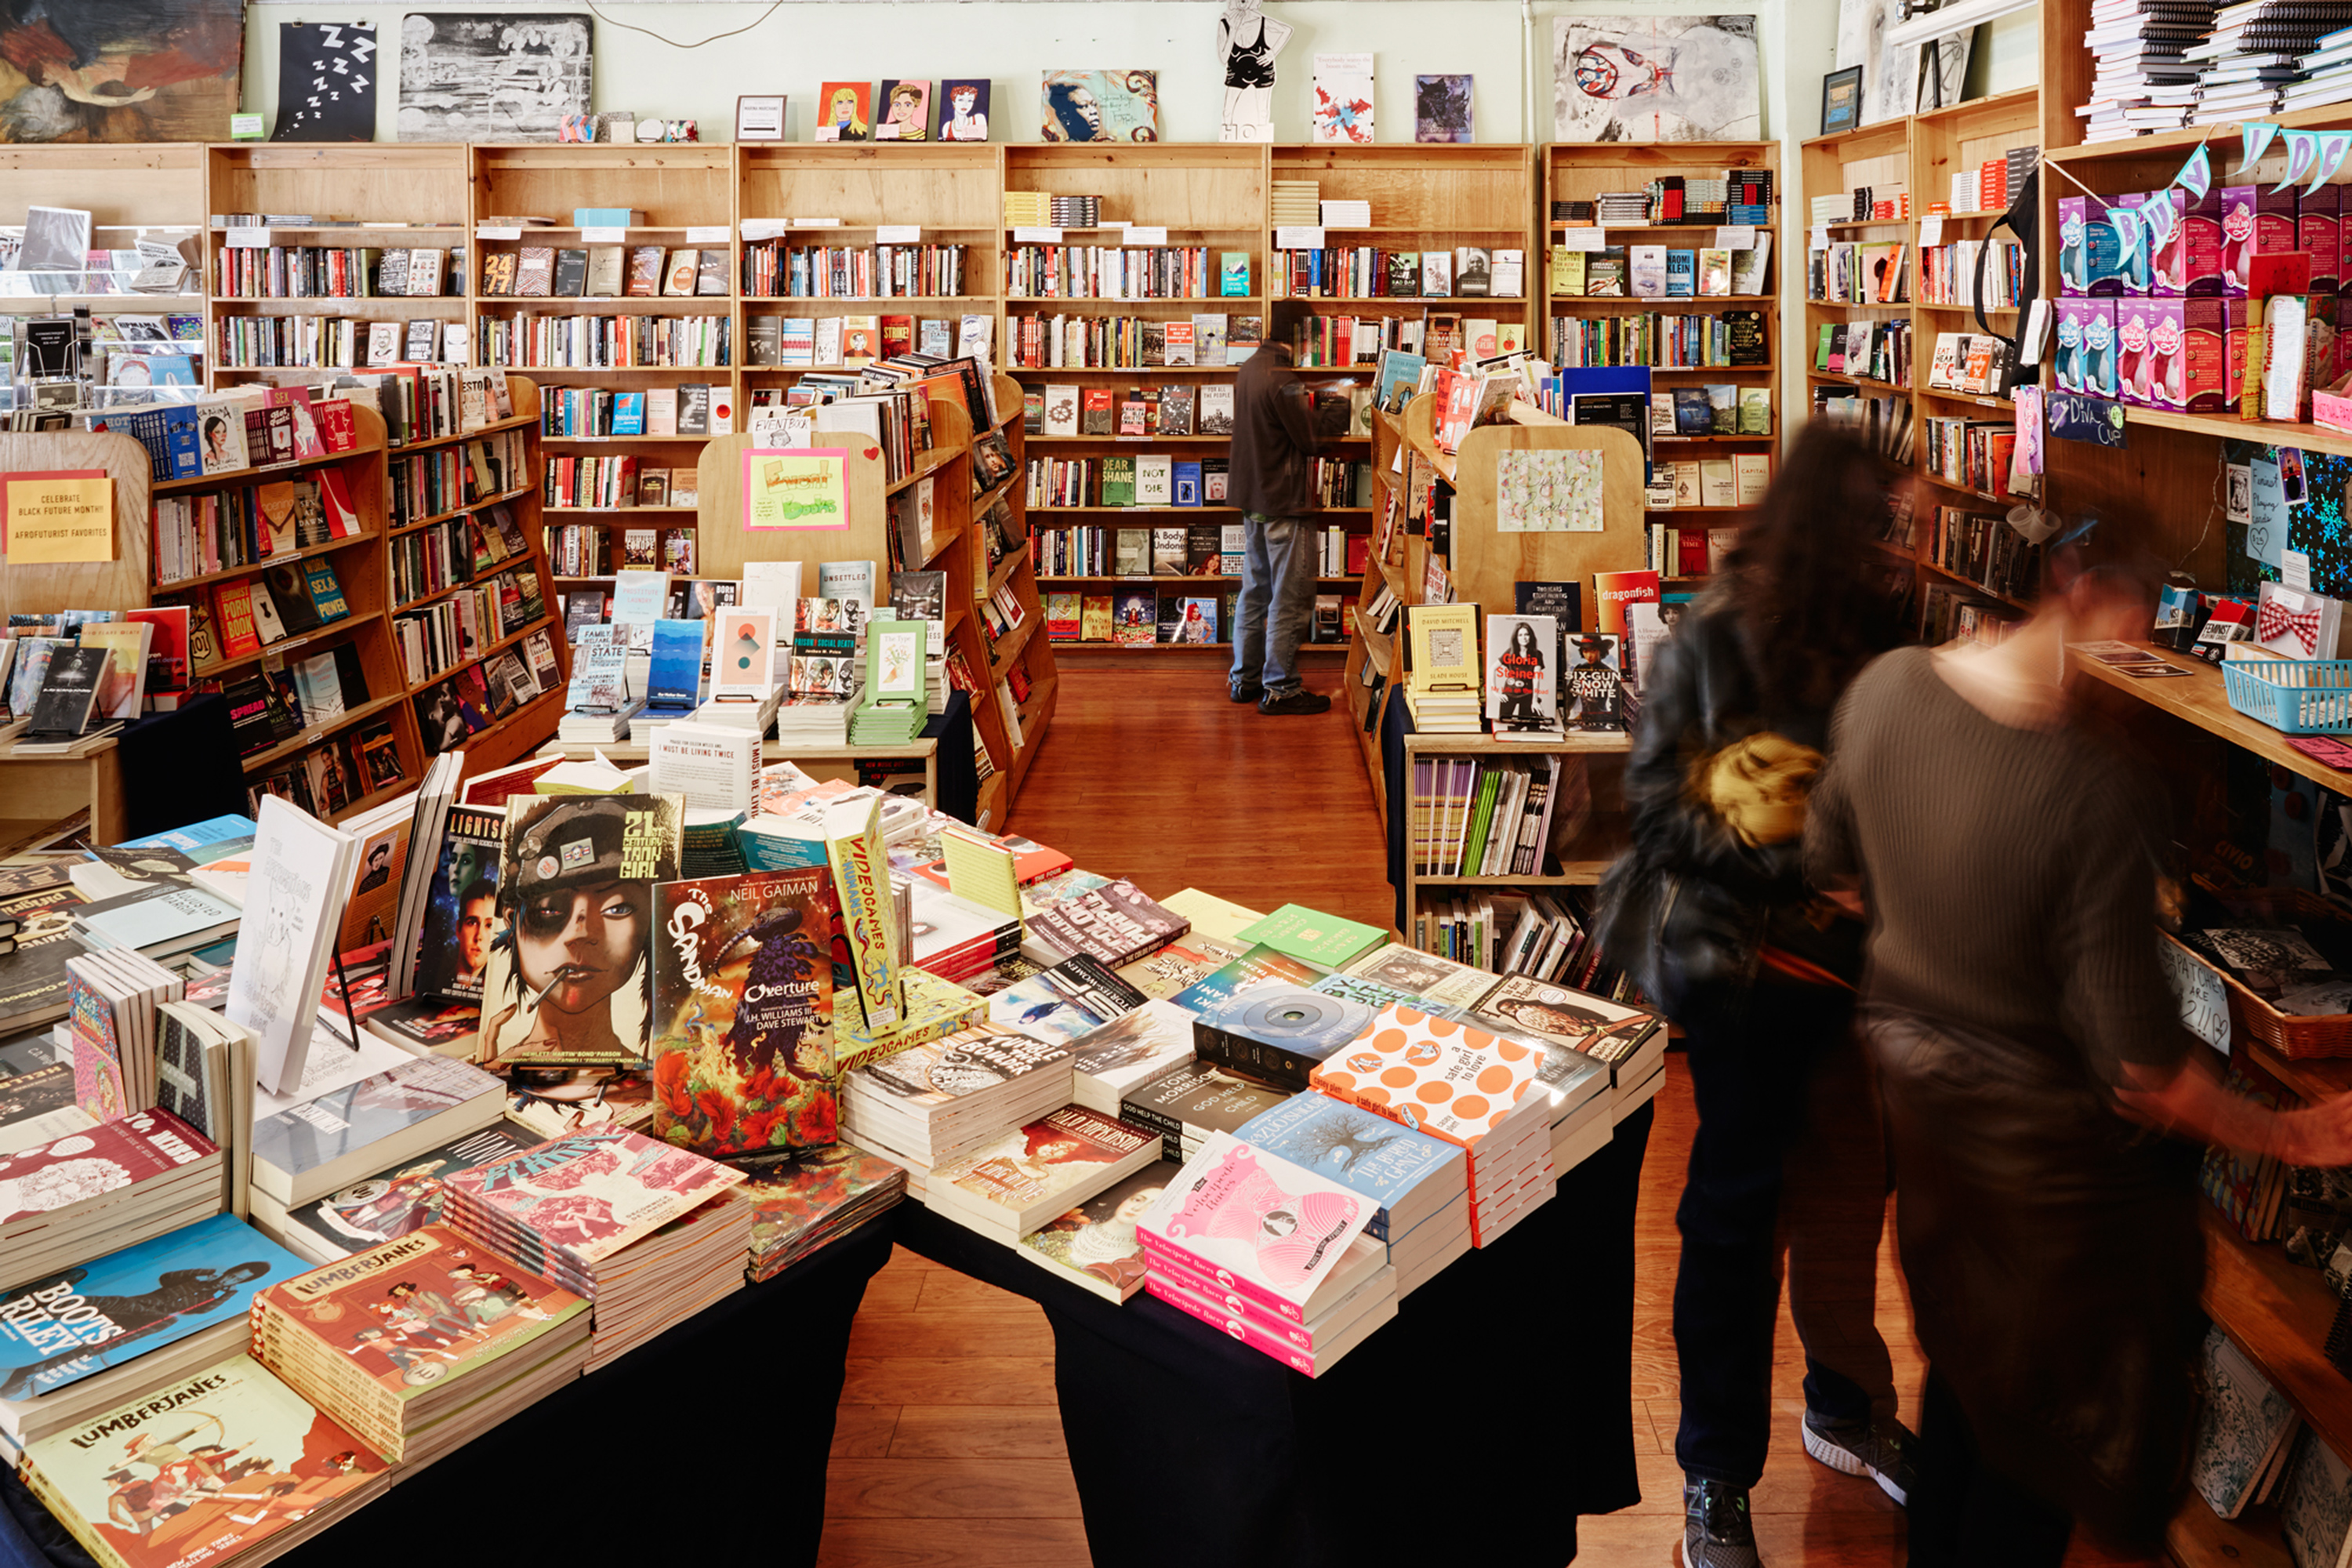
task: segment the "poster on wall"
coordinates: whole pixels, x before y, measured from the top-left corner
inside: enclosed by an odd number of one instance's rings
[[[1649,16],[1615,17],[1580,16],[1555,18],[1555,138],[1568,142],[1756,140],[1760,134],[1760,85],[1756,21],[1753,16]]]
[[[278,111],[270,140],[278,142],[371,142],[375,132],[377,29],[373,23],[315,24],[297,22],[280,24]]]
[[[0,142],[225,141],[239,102],[245,0],[78,0],[63,5],[0,0]]]
[[[1315,55],[1314,70],[1311,139],[1318,142],[1372,143],[1374,137],[1374,55],[1368,53]]]
[[[549,14],[474,14],[408,13],[403,19],[397,139],[403,141],[556,141],[563,119],[591,113],[593,22],[586,16]]]
[[[1468,74],[1416,75],[1415,79],[1415,141],[1420,142],[1463,143],[1474,142],[1473,77]]]
[[[1042,136],[1045,142],[1155,142],[1160,140],[1156,70],[1054,70],[1042,74]]]

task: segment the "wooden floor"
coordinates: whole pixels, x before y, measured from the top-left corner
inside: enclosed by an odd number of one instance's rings
[[[1290,900],[1385,927],[1391,919],[1381,836],[1344,717],[1269,719],[1225,701],[1220,670],[1203,663],[1171,661],[1133,670],[1088,666],[1064,671],[1059,711],[1011,820],[1024,833],[1066,851],[1087,868],[1132,877],[1148,893],[1193,885],[1260,909]],[[831,1568],[1078,1568],[1089,1561],[1054,1399],[1051,1333],[1034,1305],[900,1251],[869,1288],[855,1330],[830,1472],[823,1562]],[[1580,1564],[1663,1568],[1680,1532],[1680,1477],[1671,1454],[1678,1407],[1670,1307],[1678,1244],[1673,1220],[1694,1119],[1683,1058],[1674,1054],[1661,1097],[1639,1210],[1633,1413],[1644,1500],[1635,1510],[1582,1521]],[[1769,1568],[1857,1568],[1901,1563],[1902,1516],[1874,1485],[1834,1474],[1804,1457],[1797,1438],[1802,1363],[1784,1311],[1773,1380],[1779,1424],[1766,1475],[1752,1501]],[[1873,1309],[1894,1350],[1906,1420],[1914,1418],[1921,1363],[1892,1262],[1891,1240],[1883,1253],[1876,1302],[1851,1304],[1848,1322]],[[1317,666],[1308,683],[1328,690],[1336,676]]]

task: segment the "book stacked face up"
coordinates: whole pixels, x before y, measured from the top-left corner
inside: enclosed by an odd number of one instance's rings
[[[811,1152],[780,1170],[753,1172],[725,1194],[727,1201],[749,1206],[752,1212],[749,1277],[754,1282],[767,1280],[899,1203],[906,1194],[907,1170],[845,1143]]]
[[[932,1042],[918,1045],[845,1075],[842,1101],[843,1131],[853,1142],[907,1166],[908,1195],[926,1200],[935,1168],[982,1150],[1008,1128],[1023,1126],[1069,1102],[1071,1048],[993,1024],[980,1024]]]
[[[587,1130],[445,1178],[445,1224],[472,1242],[505,1255],[594,1303],[594,1336],[585,1370],[593,1371],[668,1327],[741,1288],[755,1211],[745,1204],[718,1201],[744,1173],[622,1129]]]

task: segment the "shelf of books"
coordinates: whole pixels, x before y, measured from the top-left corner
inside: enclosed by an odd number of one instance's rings
[[[205,148],[193,144],[16,145],[0,148],[0,185],[8,195],[0,211],[12,223],[28,219],[30,208],[47,206],[61,216],[82,258],[79,272],[19,271],[13,258],[0,264],[0,379],[60,374],[72,333],[58,316],[85,306],[92,311],[92,340],[105,364],[86,371],[86,378],[102,386],[176,385],[200,389],[205,383]]]
[[[604,579],[624,566],[656,566],[688,576],[696,574],[694,472],[702,444],[736,427],[735,162],[730,146],[686,143],[653,146],[478,145],[472,148],[474,265],[467,284],[473,327],[470,363],[529,370],[538,381],[549,489],[550,552],[564,582]]]
[[[1906,467],[1913,461],[1916,411],[1912,393],[1911,258],[1916,233],[1912,190],[1911,118],[1906,117],[1802,142],[1800,154],[1810,211],[1802,340],[1811,414],[1843,425],[1866,444]]]
[[[1779,394],[1780,210],[1777,142],[1705,142],[1655,144],[1551,142],[1541,149],[1541,254],[1549,321],[1541,350],[1564,372],[1585,383],[1596,398],[1646,384],[1652,411],[1648,437],[1648,563],[1667,578],[1701,578],[1768,481],[1783,425]]]

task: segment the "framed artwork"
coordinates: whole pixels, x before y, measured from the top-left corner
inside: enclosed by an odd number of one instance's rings
[[[1473,142],[1473,76],[1467,74],[1417,75],[1415,79],[1416,142],[1465,143]]]
[[[1374,140],[1374,56],[1368,53],[1318,54],[1315,56],[1310,136],[1313,142],[1370,144]]]
[[[986,142],[989,139],[988,117],[992,84],[984,79],[943,79],[939,86],[937,140],[943,142]]]
[[[587,16],[552,14],[459,14],[409,13],[403,17],[397,140],[441,142],[496,141],[557,142],[563,121],[592,112],[593,24]]]
[[[786,95],[738,96],[734,138],[739,142],[781,142],[785,140],[785,117],[788,100]]]
[[[1756,18],[1749,15],[1604,16],[1578,15],[1555,17],[1555,138],[1561,141],[1654,142],[1712,140],[1757,140],[1760,134],[1760,89]]]
[[[872,122],[871,86],[866,82],[824,82],[819,92],[817,122],[812,127],[811,139],[817,142],[863,142],[870,140]]]
[[[1042,136],[1048,142],[1154,142],[1159,141],[1157,71],[1131,70],[1055,70],[1042,74]]]
[[[1893,28],[1907,18],[1906,0],[1840,0],[1835,58],[1840,68],[1865,67],[1856,124],[1865,126],[1959,101],[1971,48],[1973,28],[1964,26],[1924,45],[1897,46],[1889,39]],[[1929,12],[1939,7],[1927,4],[1916,8]]]
[[[1853,130],[1859,123],[1864,68],[1858,65],[1828,73],[1823,79],[1820,133],[1825,135]]]
[[[880,141],[922,142],[929,138],[931,111],[931,84],[928,79],[883,79],[878,89],[877,104],[880,118],[874,126],[874,140]]]
[[[64,5],[0,4],[0,142],[215,141],[229,139],[231,116],[239,109],[245,0],[148,0],[144,4],[81,2]]]

